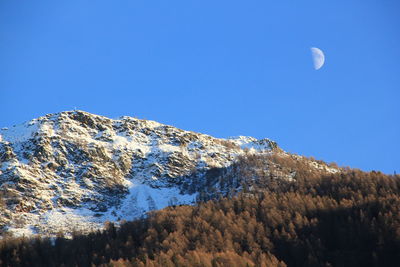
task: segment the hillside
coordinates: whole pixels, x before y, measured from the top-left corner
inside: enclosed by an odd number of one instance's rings
[[[397,266],[400,259],[400,176],[391,176],[376,172],[367,173],[357,170],[345,169],[340,172],[327,174],[316,169],[311,169],[307,161],[300,161],[295,157],[288,157],[265,155],[241,157],[231,174],[237,173],[246,188],[253,187],[253,191],[245,188],[243,193],[199,203],[195,206],[176,206],[152,212],[146,218],[124,223],[118,229],[113,223],[108,223],[105,230],[83,235],[75,233],[72,239],[65,239],[61,235],[54,240],[46,238],[25,239],[27,238],[9,239],[0,242],[0,264],[6,266],[203,266],[207,267],[222,266],[357,266]],[[290,173],[296,172],[292,179],[277,179],[275,173],[250,172],[267,163],[280,167],[273,172]]]
[[[258,140],[254,138],[241,136],[234,138],[222,139],[203,134],[183,130],[151,121],[128,117],[111,119],[81,111],[69,111],[48,115],[12,127],[0,129],[0,191],[2,215],[0,219],[1,233],[15,236],[39,234],[54,236],[60,231],[66,234],[79,230],[85,232],[102,228],[106,221],[118,222],[124,220],[131,220],[145,215],[148,211],[161,209],[169,205],[193,204],[199,199],[206,199],[242,190],[242,185],[237,175],[230,176],[229,180],[225,179],[238,161],[239,157],[246,155],[268,155],[277,154],[289,157],[290,155],[279,148],[275,142],[268,139]],[[338,172],[338,168],[309,160],[310,169],[318,169],[324,172]],[[276,176],[285,179],[291,179],[294,173],[284,173],[275,172]],[[272,166],[260,166],[256,171],[269,173]],[[296,156],[298,160],[303,160],[301,156]]]

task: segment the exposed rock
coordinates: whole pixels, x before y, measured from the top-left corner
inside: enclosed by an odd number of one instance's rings
[[[0,129],[0,187],[5,203],[4,212],[9,211],[13,214],[0,220],[11,232],[29,234],[33,228],[42,233],[54,234],[60,230],[69,232],[78,225],[84,230],[101,227],[102,223],[107,220],[129,219],[141,216],[144,212],[165,207],[170,203],[178,204],[191,203],[196,199],[197,190],[211,181],[211,176],[218,174],[218,169],[230,166],[238,156],[250,150],[256,153],[267,153],[276,147],[276,143],[267,139],[259,140],[249,137],[221,139],[198,133],[183,130],[155,122],[128,117],[124,117],[114,120],[81,111],[69,111],[48,115],[13,127]]]
[[[0,129],[0,214],[0,230],[19,235],[30,235],[36,233],[56,235],[60,230],[67,234],[75,230],[86,231],[101,228],[106,221],[130,220],[142,216],[148,211],[163,208],[168,205],[193,204],[205,188],[211,188],[213,194],[217,194],[219,190],[231,190],[220,185],[217,178],[242,155],[278,153],[286,154],[272,140],[240,136],[235,138],[221,139],[198,133],[183,130],[156,122],[127,117],[123,117],[114,120],[81,111],[70,111],[47,115],[13,127]],[[274,175],[290,178],[283,171],[280,176],[279,167],[274,165]],[[327,167],[310,160],[311,168],[323,169]],[[234,186],[241,187],[238,182],[234,180]],[[256,171],[265,172],[265,168]]]

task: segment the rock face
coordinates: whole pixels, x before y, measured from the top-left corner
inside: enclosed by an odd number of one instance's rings
[[[238,156],[244,153],[268,153],[277,147],[275,142],[268,139],[257,140],[251,137],[243,137],[220,139],[206,135],[183,130],[156,122],[127,117],[122,117],[115,120],[81,111],[70,111],[47,115],[13,127],[0,129],[0,191],[3,201],[0,205],[3,209],[0,224],[1,229],[18,235],[40,233],[52,235],[60,231],[89,230],[101,227],[105,221],[129,220],[142,215],[149,210],[159,209],[168,205],[187,204],[194,202],[198,193],[205,184],[210,182],[208,178],[222,168],[230,166]]]

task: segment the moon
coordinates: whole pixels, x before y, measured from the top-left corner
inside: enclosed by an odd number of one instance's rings
[[[319,70],[324,64],[325,60],[325,57],[323,51],[321,49],[314,47],[312,47],[310,48],[312,55],[314,67],[315,70]]]

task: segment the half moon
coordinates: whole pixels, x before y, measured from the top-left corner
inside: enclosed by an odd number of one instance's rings
[[[324,65],[325,59],[324,53],[320,49],[315,47],[312,47],[310,48],[312,55],[314,67],[315,70],[318,70]]]

